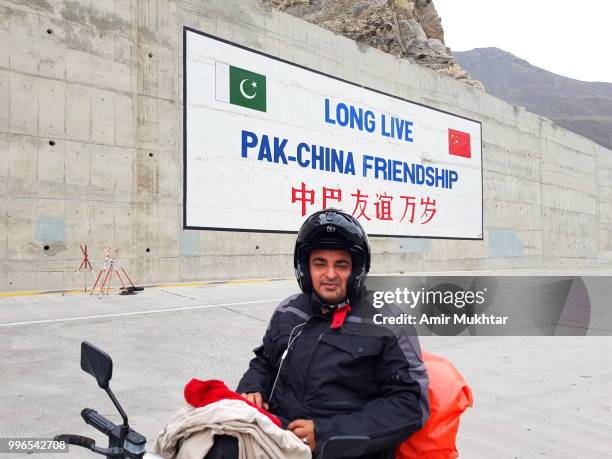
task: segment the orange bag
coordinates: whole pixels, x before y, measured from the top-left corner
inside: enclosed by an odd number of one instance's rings
[[[453,459],[458,457],[458,452],[456,448],[456,437],[459,425],[460,415],[473,404],[472,392],[461,374],[447,359],[424,351],[422,357],[429,375],[429,387],[430,417],[421,430],[416,432],[397,447],[395,459]]]

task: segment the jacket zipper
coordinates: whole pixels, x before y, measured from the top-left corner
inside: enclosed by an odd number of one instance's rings
[[[307,367],[305,375],[304,380],[301,397],[302,404],[304,407],[304,400],[306,392],[306,388],[309,378],[308,378],[312,364],[318,352],[320,343],[324,332],[322,331],[319,335],[313,352],[310,360]]]

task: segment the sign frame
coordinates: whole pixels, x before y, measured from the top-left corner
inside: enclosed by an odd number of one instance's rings
[[[183,26],[183,230],[198,230],[232,232],[291,234],[298,234],[298,228],[294,231],[239,228],[226,228],[193,226],[187,225],[187,95],[188,91],[187,76],[187,33],[194,33],[246,51],[254,53],[319,75],[369,91],[401,101],[406,102],[442,113],[479,124],[480,130],[481,211],[481,237],[466,237],[432,236],[384,234],[367,234],[371,237],[455,240],[484,240],[484,183],[482,122],[477,120],[404,98],[348,80],[278,57],[269,54],[187,26]]]

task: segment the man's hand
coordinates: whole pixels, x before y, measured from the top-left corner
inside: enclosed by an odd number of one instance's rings
[[[288,425],[288,429],[290,430],[314,452],[316,448],[315,429],[314,422],[311,420],[298,419],[293,421]]]
[[[258,407],[266,410],[270,409],[268,403],[264,402],[264,400],[262,394],[258,392],[254,393],[245,393],[239,394],[243,397],[248,401],[254,404]]]

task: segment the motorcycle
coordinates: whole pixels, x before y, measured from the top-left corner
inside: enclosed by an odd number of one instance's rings
[[[85,423],[93,427],[108,437],[109,445],[105,448],[96,446],[94,439],[80,435],[66,434],[55,435],[54,440],[68,444],[85,448],[108,459],[164,459],[164,457],[145,451],[146,438],[130,427],[127,415],[111,390],[109,384],[112,377],[113,363],[111,358],[106,352],[87,342],[81,342],[81,369],[94,377],[99,387],[107,393],[122,419],[123,423],[118,426],[91,408],[85,408],[80,412]],[[344,436],[342,437],[333,437],[324,444],[320,454],[317,459],[333,459],[343,457],[357,457],[362,456],[370,437],[354,436]]]
[[[105,390],[124,422],[118,426],[91,408],[85,408],[80,412],[85,423],[93,427],[108,437],[109,443],[106,448],[96,446],[94,439],[84,436],[69,434],[62,434],[55,436],[54,440],[88,449],[109,459],[163,459],[162,457],[145,451],[146,438],[129,426],[128,417],[110,388],[109,384],[112,377],[113,363],[111,358],[106,352],[87,342],[81,342],[81,369],[94,377],[101,389]]]

